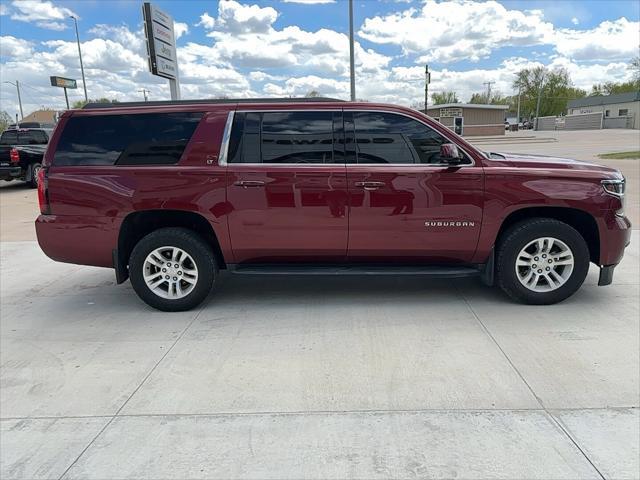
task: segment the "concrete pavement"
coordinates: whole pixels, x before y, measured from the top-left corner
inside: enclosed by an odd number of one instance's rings
[[[276,278],[224,277],[218,291],[198,311],[175,314],[154,312],[137,299],[128,282],[116,287],[111,270],[54,263],[44,257],[34,242],[3,242],[1,246],[0,453],[1,478],[443,478],[566,479],[587,478],[638,479],[639,467],[639,236],[635,230],[632,243],[611,287],[596,287],[597,273],[593,268],[584,287],[574,297],[557,306],[535,307],[512,304],[498,291],[483,287],[473,280],[427,281],[414,278]]]

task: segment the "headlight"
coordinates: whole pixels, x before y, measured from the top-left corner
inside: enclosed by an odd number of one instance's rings
[[[605,192],[606,192],[617,197],[623,197],[625,192],[625,178],[622,179],[602,180],[601,183]]]

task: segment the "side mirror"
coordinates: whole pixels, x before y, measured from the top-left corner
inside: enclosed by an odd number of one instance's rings
[[[442,160],[448,163],[453,164],[457,164],[461,163],[463,157],[455,144],[451,143],[441,144],[440,151],[440,156]]]

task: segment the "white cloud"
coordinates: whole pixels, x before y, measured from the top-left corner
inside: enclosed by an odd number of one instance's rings
[[[207,28],[212,28],[214,24],[217,28],[234,34],[251,33],[266,33],[277,18],[278,13],[273,7],[261,7],[257,5],[243,5],[234,0],[228,0],[219,2],[218,9],[218,16],[212,24],[209,20],[205,23],[205,19],[201,17],[201,23]]]
[[[14,0],[11,5],[13,9],[11,13],[11,19],[24,22],[34,22],[38,27],[54,30],[65,30],[68,26],[67,21],[70,15],[77,16],[73,11],[67,8],[54,5],[51,1],[39,0]]]
[[[12,36],[0,36],[0,57],[26,58],[33,53],[33,43],[23,39],[19,39]]]
[[[200,21],[194,25],[197,26],[202,26],[207,29],[213,29],[215,25],[215,19],[208,14],[208,12],[206,12],[200,16]]]
[[[436,62],[446,63],[464,60],[478,61],[488,57],[500,47],[517,46],[552,45],[559,55],[582,60],[599,60],[608,61],[615,59],[630,58],[637,54],[640,41],[640,23],[621,18],[614,21],[605,21],[591,30],[557,29],[549,22],[545,21],[543,10],[522,11],[509,9],[493,0],[481,3],[467,0],[438,3],[433,0],[428,0],[420,9],[410,8],[400,12],[366,19],[359,31],[359,36],[374,43],[398,45],[405,55],[417,55],[417,63]],[[580,24],[576,16],[571,20],[576,25]]]
[[[187,23],[179,22],[174,22],[174,30],[176,38],[177,39],[181,38],[184,35],[189,33],[189,28]]]
[[[493,50],[502,46],[530,46],[547,42],[553,34],[553,24],[543,21],[543,13],[539,10],[526,11],[510,10],[495,0],[481,3],[469,1],[438,3],[433,0],[427,0],[421,9],[412,8],[396,13],[366,19],[358,32],[359,36],[374,43],[399,45],[405,55],[414,54],[421,55],[418,61],[422,63],[429,61],[450,62],[467,59],[475,61],[488,57]]]
[[[556,50],[561,55],[580,60],[598,60],[629,59],[637,55],[640,42],[640,22],[633,22],[623,18],[613,21],[604,21],[594,28],[589,30],[582,30],[562,29],[556,32],[555,37]]]

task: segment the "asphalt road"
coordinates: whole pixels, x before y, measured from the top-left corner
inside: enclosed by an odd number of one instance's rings
[[[128,283],[116,286],[112,270],[54,263],[44,256],[33,239],[34,191],[8,184],[0,189],[0,479],[62,478],[102,479],[123,478],[282,478],[635,479],[640,477],[640,265],[639,232],[634,230],[631,243],[610,287],[597,287],[597,271],[593,267],[582,290],[562,304],[545,307],[520,306],[472,279],[439,281],[410,278],[329,277],[307,278],[222,277],[217,290],[199,310],[175,314],[155,312],[138,300]],[[638,169],[637,160],[623,164],[628,178]]]

